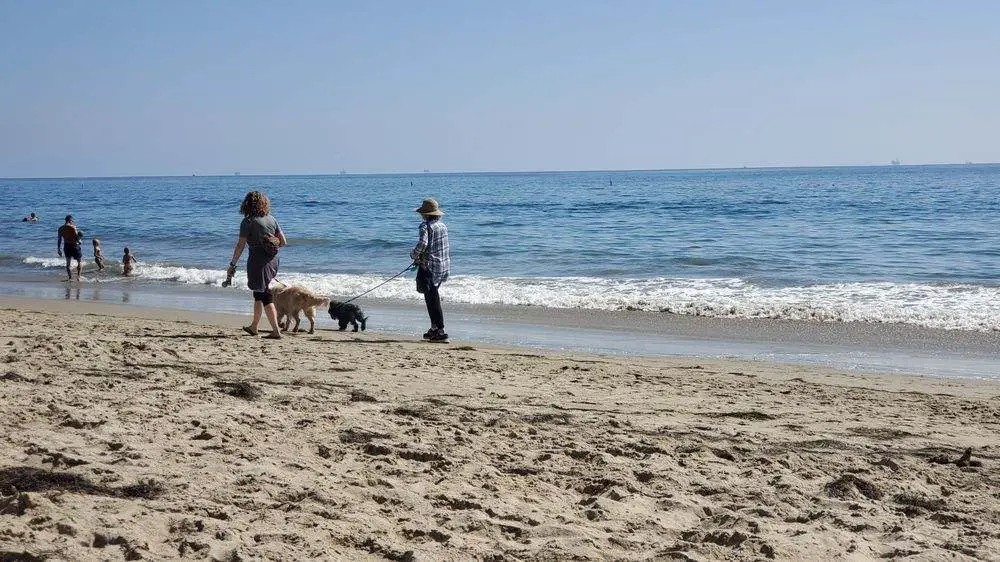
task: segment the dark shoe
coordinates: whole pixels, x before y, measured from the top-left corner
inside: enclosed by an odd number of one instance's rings
[[[434,329],[429,329],[428,331],[424,333],[422,337],[423,337],[424,340],[429,340],[436,334],[438,330]]]
[[[434,343],[449,343],[448,334],[442,331],[438,330],[428,338],[428,341]]]

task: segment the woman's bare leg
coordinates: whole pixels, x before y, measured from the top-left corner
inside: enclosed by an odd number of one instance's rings
[[[263,307],[265,313],[270,324],[272,328],[272,334],[279,335],[279,327],[278,325],[276,308],[274,304],[271,303]],[[259,318],[259,314],[257,317]]]
[[[264,307],[261,301],[254,300],[254,310],[252,323],[250,327],[254,332],[258,331],[259,324]]]

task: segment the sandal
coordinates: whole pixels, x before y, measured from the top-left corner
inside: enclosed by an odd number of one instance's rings
[[[248,326],[241,327],[243,331],[252,336],[258,336],[258,332]]]
[[[282,337],[279,332],[270,332],[269,334],[262,337],[264,339],[281,339]]]

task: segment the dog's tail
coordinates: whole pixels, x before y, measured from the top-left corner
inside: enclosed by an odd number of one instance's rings
[[[361,331],[365,331],[366,327],[366,323],[368,318],[367,316],[361,316],[360,327]]]

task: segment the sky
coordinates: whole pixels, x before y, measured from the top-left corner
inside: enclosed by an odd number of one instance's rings
[[[526,170],[650,169],[758,166],[791,166],[1000,161],[1000,30],[1000,1],[716,1],[621,0],[385,1],[0,0],[0,177],[36,177],[218,174]]]

